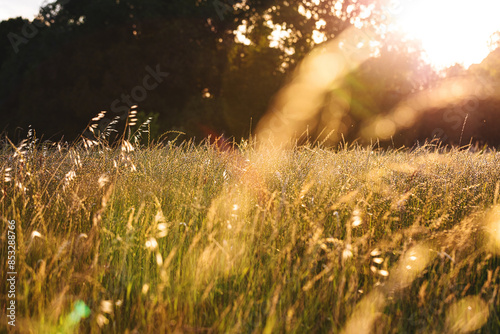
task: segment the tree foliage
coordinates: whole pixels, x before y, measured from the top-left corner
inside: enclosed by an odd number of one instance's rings
[[[384,18],[379,2],[364,0],[325,1],[249,0],[242,1],[224,0],[61,0],[45,4],[36,20],[12,19],[0,23],[0,108],[5,114],[3,129],[13,136],[22,136],[30,124],[47,138],[76,138],[91,118],[102,110],[107,110],[110,117],[124,117],[125,111],[136,103],[144,115],[157,114],[158,132],[177,129],[200,138],[208,133],[239,137],[248,135],[251,122],[254,126],[266,111],[272,98],[283,84],[289,81],[296,65],[320,42],[333,39],[346,29],[363,23],[378,24]],[[352,97],[349,116],[354,124],[371,115],[385,112],[409,94],[426,87],[436,76],[422,60],[416,47],[395,42],[384,36],[385,41],[378,57],[371,59],[347,77],[342,88]],[[169,75],[153,89],[145,89],[149,69],[156,68]],[[495,76],[495,64],[485,64],[481,71]],[[276,29],[283,33],[277,38]]]

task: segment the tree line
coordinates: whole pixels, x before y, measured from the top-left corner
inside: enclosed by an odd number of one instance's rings
[[[363,22],[380,22],[384,18],[380,7],[370,7],[370,14],[365,15],[371,0],[346,0],[339,4],[328,1],[307,2],[279,0],[120,0],[95,0],[91,1],[59,0],[41,7],[38,17],[31,21],[20,18],[14,18],[0,23],[0,107],[2,111],[2,130],[14,139],[23,138],[30,125],[47,140],[76,139],[90,119],[105,109],[109,119],[125,119],[131,106],[138,105],[138,122],[155,117],[150,125],[153,136],[173,128],[200,139],[206,136],[247,137],[265,112],[277,91],[293,78],[293,72],[298,63],[318,44],[317,35],[322,34],[324,41],[331,40],[353,25],[363,11]],[[349,114],[345,122],[347,140],[356,140],[356,131],[347,131],[359,126],[366,117],[375,114],[383,114],[415,92],[430,87],[448,74],[439,74],[423,61],[418,48],[400,41],[396,36],[380,36],[384,41],[379,56],[371,59],[346,77],[342,86],[331,94],[349,93]],[[455,141],[455,131],[446,131],[445,127],[454,128],[456,122],[448,122],[435,110],[431,121],[428,114],[422,117],[423,122],[398,134],[401,143],[407,145],[430,136],[437,127],[443,130],[442,140]],[[481,126],[493,120],[496,107],[495,100],[486,100],[475,105],[483,119],[475,121],[483,136],[488,133]],[[460,75],[474,74],[499,79],[495,69],[499,56],[493,53],[486,62],[469,71],[461,70]],[[500,140],[493,131],[483,140],[497,144]],[[271,43],[277,25],[284,34]],[[436,123],[430,134],[425,124]]]

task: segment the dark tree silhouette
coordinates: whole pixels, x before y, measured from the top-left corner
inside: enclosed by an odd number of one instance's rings
[[[254,127],[266,111],[271,100],[280,87],[289,80],[294,68],[315,46],[314,33],[323,32],[326,40],[332,39],[351,25],[362,12],[365,21],[382,22],[384,16],[378,2],[368,11],[371,0],[345,0],[341,6],[329,1],[311,2],[276,0],[219,1],[213,0],[60,0],[41,7],[39,18],[31,22],[19,18],[0,22],[0,109],[3,115],[1,126],[11,137],[24,136],[30,124],[47,138],[77,138],[89,120],[102,110],[107,110],[108,121],[116,117],[124,119],[130,106],[138,104],[142,119],[154,114],[157,134],[170,129],[178,129],[200,139],[208,132],[238,137],[248,135],[251,121]],[[414,91],[427,87],[436,78],[415,50],[385,35],[379,57],[370,60],[348,76],[342,88],[351,95],[350,118],[354,128],[367,117],[385,112]],[[277,46],[270,45],[271,21],[289,33]],[[497,67],[493,57],[474,70],[482,76],[495,76]],[[234,33],[241,25],[246,26],[246,36],[251,44],[236,42]]]

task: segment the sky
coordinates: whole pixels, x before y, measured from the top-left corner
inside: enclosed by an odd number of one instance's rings
[[[38,12],[41,5],[45,3],[51,1],[41,0],[0,0],[0,21],[6,20],[10,18],[15,17],[21,16],[28,19],[33,19]]]
[[[500,0],[425,0],[415,1],[409,0],[403,8],[403,10],[396,18],[400,26],[412,37],[419,39],[431,62],[439,68],[445,68],[457,62],[467,67],[475,63],[480,63],[491,51],[488,46],[488,42],[495,31],[500,31],[500,23],[498,16],[500,9]]]

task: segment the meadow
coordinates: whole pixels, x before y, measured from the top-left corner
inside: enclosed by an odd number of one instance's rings
[[[342,145],[333,149],[309,144],[286,150],[258,150],[253,142],[242,142],[231,150],[221,150],[215,144],[172,141],[143,147],[124,140],[120,146],[111,147],[101,142],[81,141],[75,144],[24,142],[17,146],[4,140],[0,153],[2,290],[6,286],[8,226],[13,219],[16,225],[16,327],[8,326],[6,316],[0,318],[0,333],[9,329],[21,333],[372,333],[423,333],[500,332],[500,205],[498,201],[500,182],[500,154],[494,150],[474,152],[467,148],[445,148],[432,144],[401,150]],[[8,297],[2,292],[2,314]]]

